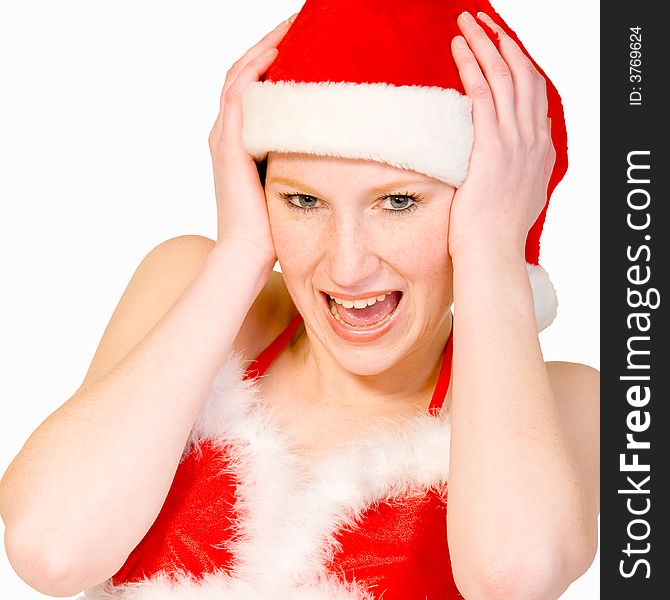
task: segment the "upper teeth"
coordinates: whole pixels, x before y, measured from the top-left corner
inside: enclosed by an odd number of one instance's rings
[[[329,295],[335,302],[341,305],[346,308],[363,308],[367,306],[371,306],[378,301],[383,301],[388,294],[383,294],[378,296],[367,298],[362,299],[358,299],[353,301],[342,299]]]

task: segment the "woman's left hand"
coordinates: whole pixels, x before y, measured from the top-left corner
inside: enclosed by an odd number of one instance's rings
[[[546,204],[548,182],[555,160],[555,151],[551,142],[550,121],[547,116],[546,80],[514,41],[490,17],[480,12],[477,16],[500,37],[500,53],[481,26],[467,12],[459,15],[458,22],[464,37],[456,36],[452,41],[452,52],[466,93],[472,100],[474,128],[474,144],[470,159],[468,175],[453,197],[450,213],[448,240],[448,251],[453,259],[464,247],[492,243],[510,246],[523,252],[528,232]]]

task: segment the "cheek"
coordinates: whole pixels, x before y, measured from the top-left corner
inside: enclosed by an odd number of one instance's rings
[[[387,256],[392,257],[396,263],[421,276],[429,277],[444,273],[451,265],[447,247],[448,225],[448,213],[436,209],[426,213],[419,219],[408,219],[410,222],[397,227],[386,236],[384,244],[387,250]]]
[[[446,240],[435,238],[421,237],[423,238],[414,238],[407,243],[400,252],[396,250],[387,252],[388,260],[395,268],[418,285],[426,285],[430,287],[439,286],[451,272],[451,262],[446,249]]]
[[[268,199],[267,206],[270,227],[274,245],[277,252],[278,258],[280,258],[279,253],[285,246],[287,238],[285,221],[282,217],[282,213],[278,209],[275,202]]]
[[[276,254],[283,270],[299,273],[310,268],[311,262],[318,254],[317,250],[319,246],[319,233],[307,220],[300,222],[284,214],[280,211],[273,211],[269,206],[270,225]]]
[[[386,244],[390,263],[410,281],[415,293],[415,300],[420,304],[426,304],[432,310],[442,311],[448,309],[453,292],[453,268],[451,258],[448,253],[447,243],[448,229],[448,212],[440,211],[432,211],[420,224],[402,230],[398,229]]]

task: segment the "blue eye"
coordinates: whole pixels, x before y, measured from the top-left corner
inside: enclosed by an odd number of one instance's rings
[[[286,204],[290,209],[305,213],[315,210],[315,206],[304,206],[295,203],[291,201],[292,198],[303,199],[309,199],[309,201],[317,201],[314,197],[309,195],[293,193],[281,193],[280,197],[286,200]]]
[[[316,210],[315,204],[319,200],[310,195],[295,193],[280,193],[279,196],[285,200],[288,208],[305,214]],[[381,201],[388,200],[392,202],[405,203],[411,201],[412,204],[400,208],[384,209],[389,213],[406,215],[414,211],[418,208],[417,204],[421,201],[422,197],[419,195],[408,193],[403,194],[388,194],[380,198]],[[309,204],[306,206],[302,205],[305,200]],[[297,199],[298,203],[294,202],[293,199]]]
[[[406,193],[407,194],[396,195],[398,194],[384,196],[381,200],[387,200],[403,202],[411,201],[412,204],[396,210],[390,210],[394,213],[407,214],[412,212],[418,208],[417,203],[421,200],[417,195]]]

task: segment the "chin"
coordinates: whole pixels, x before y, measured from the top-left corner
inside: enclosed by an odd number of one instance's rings
[[[346,359],[342,354],[335,351],[334,356],[338,364],[345,370],[355,375],[363,377],[372,377],[386,372],[393,368],[399,361],[390,356],[386,355],[383,360],[379,360],[372,355],[368,358],[362,356],[364,351],[353,351],[347,354]]]

